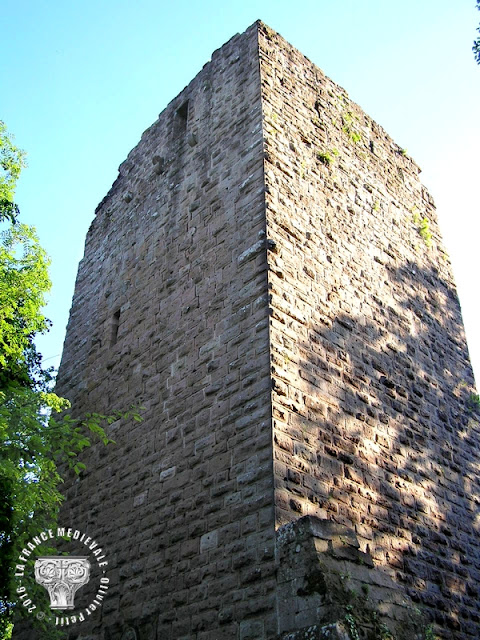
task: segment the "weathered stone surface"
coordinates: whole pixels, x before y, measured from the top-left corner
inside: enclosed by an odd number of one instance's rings
[[[92,223],[78,277],[57,390],[73,400],[78,414],[93,408],[102,412],[144,404],[143,423],[118,422],[112,435],[118,444],[90,451],[86,475],[67,489],[67,504],[61,518],[73,522],[89,521],[115,561],[108,611],[103,615],[101,637],[115,637],[117,622],[139,629],[146,619],[154,615],[157,636],[163,640],[183,638],[257,638],[273,615],[273,555],[264,551],[274,540],[273,494],[268,324],[267,287],[262,117],[257,24],[214,53],[211,61],[144,134],[139,145],[132,151]],[[254,599],[250,588],[262,584]],[[136,576],[131,570],[142,560]]]
[[[327,520],[320,520],[314,516],[305,516],[298,520],[280,527],[277,532],[277,558],[278,570],[277,579],[279,640],[338,638],[377,638],[388,637],[387,632],[397,640],[423,640],[427,623],[401,586],[385,573],[375,568],[369,555],[360,551],[359,544],[353,531]]]
[[[471,636],[472,620],[478,625],[478,605],[468,593],[468,584],[479,584],[478,474],[479,416],[469,412],[468,399],[474,388],[458,300],[448,257],[441,241],[433,200],[419,180],[420,170],[404,151],[335,84],[306,58],[265,26],[259,32],[265,140],[266,232],[276,251],[268,251],[270,306],[270,337],[276,518],[277,527],[310,513],[356,530],[360,548],[400,584],[439,626],[436,634],[461,638],[480,636],[479,628]]]
[[[79,268],[57,390],[73,401],[76,413],[111,411],[144,404],[143,423],[118,421],[109,427],[117,445],[94,447],[84,456],[87,467],[79,483],[69,478],[61,520],[79,528],[86,523],[109,550],[111,587],[100,617],[84,625],[80,633],[107,640],[134,628],[139,638],[208,640],[276,637],[285,630],[294,639],[342,637],[346,629],[337,619],[320,626],[322,573],[306,573],[307,557],[350,568],[352,585],[369,584],[373,599],[389,590],[390,619],[402,609],[396,595],[405,593],[430,616],[440,637],[474,640],[480,636],[478,501],[479,428],[475,408],[467,404],[474,385],[451,267],[440,237],[432,198],[420,182],[418,166],[345,93],[306,58],[260,22],[218,49],[196,78],[166,108],[121,165],[118,178],[97,209]],[[280,527],[280,536],[304,536],[296,562],[282,566],[274,530]],[[307,604],[317,597],[319,610]]]

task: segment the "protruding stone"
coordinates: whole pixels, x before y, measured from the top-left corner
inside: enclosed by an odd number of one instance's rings
[[[164,158],[157,155],[156,155],[152,158],[152,162],[154,166],[154,170],[157,175],[160,175],[164,173],[165,169],[165,160]]]
[[[197,134],[193,132],[190,132],[187,136],[187,141],[190,147],[193,147],[197,145],[198,143]]]

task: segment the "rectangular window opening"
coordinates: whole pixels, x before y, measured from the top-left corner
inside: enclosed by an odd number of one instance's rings
[[[188,118],[188,113],[189,101],[187,100],[177,109],[176,113],[178,118],[186,122]]]
[[[187,126],[189,106],[189,101],[187,100],[176,110],[175,114],[176,128],[177,135],[186,132]]]
[[[110,345],[111,347],[115,345],[117,343],[119,326],[120,322],[120,310],[117,310],[113,315],[112,319],[111,330]]]

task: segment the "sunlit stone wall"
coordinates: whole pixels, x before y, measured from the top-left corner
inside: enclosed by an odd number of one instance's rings
[[[99,540],[108,552],[110,587],[100,612],[69,630],[69,637],[108,640],[254,640],[340,637],[345,619],[333,620],[328,584],[336,585],[346,557],[364,590],[382,588],[393,608],[386,616],[420,605],[435,623],[438,636],[463,640],[480,638],[478,503],[479,436],[472,375],[451,267],[439,233],[433,200],[419,181],[419,167],[370,117],[305,57],[260,22],[219,49],[192,82],[163,111],[119,169],[118,178],[96,212],[79,269],[57,390],[72,400],[76,416],[143,405],[142,422],[120,419],[108,428],[115,445],[96,445],[82,458],[88,468],[77,479],[68,477],[60,522]],[[75,596],[79,608],[91,600],[94,579]],[[327,569],[316,571],[315,564],[328,556]]]
[[[61,520],[92,532],[109,549],[111,586],[100,615],[69,633],[91,633],[93,638],[204,638],[229,639],[250,633],[274,632],[274,538],[267,281],[262,120],[257,25],[217,50],[196,78],[167,106],[120,167],[118,179],[97,209],[79,270],[57,390],[73,401],[77,415],[93,409],[104,413],[143,404],[142,423],[121,419],[108,430],[116,445],[97,446],[86,458],[87,471],[67,488]],[[88,601],[87,587],[77,595]]]
[[[308,514],[329,519],[355,529],[362,548],[427,611],[449,637],[476,638],[480,635],[477,593],[480,579],[479,518],[479,426],[471,398],[474,385],[459,304],[449,259],[443,245],[432,198],[420,182],[418,165],[344,91],[299,52],[265,26],[259,31],[266,158],[265,162],[270,305],[270,343],[272,368],[276,527]]]

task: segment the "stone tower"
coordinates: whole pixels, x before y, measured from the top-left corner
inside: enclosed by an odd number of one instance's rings
[[[110,429],[115,445],[93,447],[85,458],[87,469],[78,481],[68,480],[61,522],[86,531],[109,550],[110,589],[101,609],[87,621],[70,629],[70,637],[175,640],[253,640],[284,638],[382,637],[381,623],[408,639],[425,637],[425,621],[432,621],[439,638],[480,638],[479,480],[480,448],[473,379],[450,263],[440,238],[433,200],[419,181],[419,168],[396,143],[311,62],[260,21],[224,45],[161,114],[120,167],[119,176],[95,213],[80,266],[58,381],[58,392],[71,400],[78,415],[144,405],[143,422],[117,421]]]

